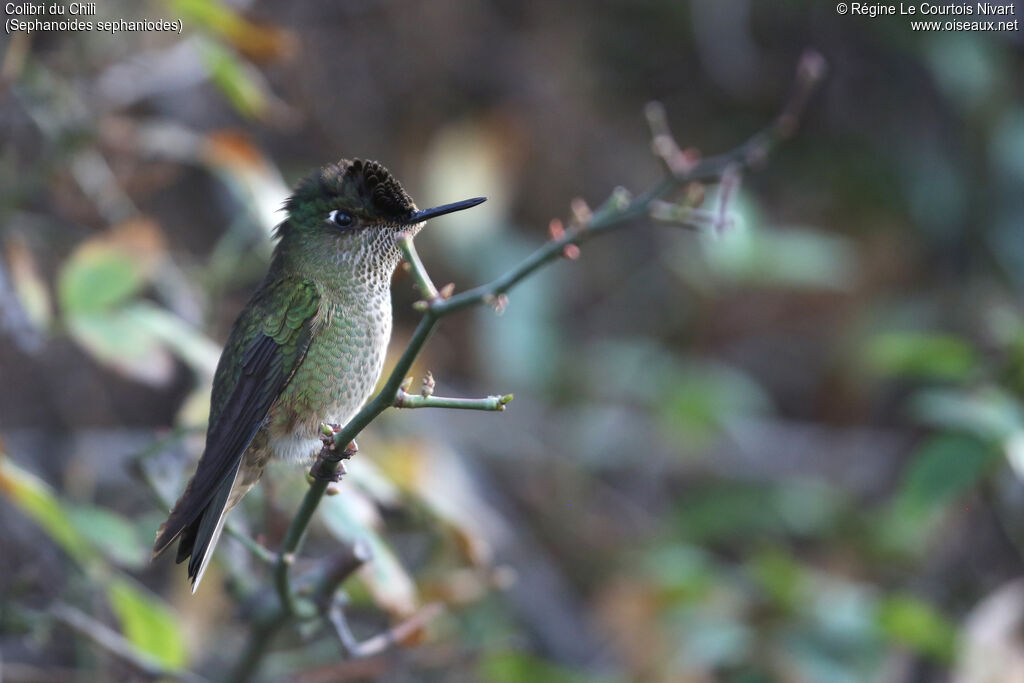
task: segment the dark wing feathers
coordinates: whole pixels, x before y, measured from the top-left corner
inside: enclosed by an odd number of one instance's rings
[[[185,528],[187,536],[194,536],[196,530],[190,528],[216,497],[222,508],[243,454],[262,425],[273,403],[285,387],[307,351],[312,338],[313,321],[319,309],[319,294],[314,283],[303,280],[285,280],[262,288],[237,323],[217,370],[206,447],[193,477],[158,533],[153,555],[163,552]],[[190,549],[194,559],[204,556],[206,548],[187,548],[195,538],[184,538],[176,560],[182,561]],[[237,365],[231,366],[231,356],[238,358]]]

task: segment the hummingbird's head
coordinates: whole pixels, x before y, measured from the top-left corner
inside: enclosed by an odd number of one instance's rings
[[[486,198],[476,198],[420,211],[396,178],[382,165],[375,161],[356,159],[352,161],[343,159],[336,163],[329,164],[301,181],[285,205],[289,217],[278,226],[276,233],[280,240],[278,252],[318,253],[331,261],[372,268],[397,265],[400,255],[397,245],[397,238],[405,233],[416,234],[429,218],[469,208],[483,202]]]

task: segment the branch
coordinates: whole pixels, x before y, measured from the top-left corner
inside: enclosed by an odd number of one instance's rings
[[[315,605],[294,595],[289,575],[294,556],[300,551],[309,522],[320,501],[350,444],[370,422],[389,407],[449,407],[483,409],[481,401],[509,402],[511,395],[484,399],[447,399],[428,395],[409,396],[405,378],[440,319],[462,309],[484,304],[503,309],[508,291],[543,266],[561,258],[576,259],[579,255],[579,244],[638,219],[666,213],[669,198],[681,190],[697,187],[691,198],[703,194],[699,184],[706,181],[721,181],[716,210],[704,217],[718,230],[728,225],[728,207],[740,179],[741,171],[763,160],[776,145],[793,134],[811,94],[824,77],[825,61],[817,52],[808,51],[798,63],[795,92],[772,124],[729,152],[702,160],[696,152],[682,152],[670,134],[662,105],[647,106],[647,117],[652,129],[652,147],[666,167],[666,176],[658,185],[635,197],[617,187],[603,204],[592,212],[581,199],[572,203],[573,218],[566,229],[558,219],[550,222],[550,240],[514,267],[491,282],[453,296],[452,285],[437,291],[416,252],[411,235],[403,235],[397,242],[425,299],[414,307],[423,314],[407,346],[379,392],[333,437],[333,441],[321,451],[316,464],[319,476],[310,485],[284,539],[274,570],[275,585],[281,604],[280,624],[295,616],[306,617],[316,612]],[[342,642],[354,656],[365,656],[379,642],[397,642],[417,617],[356,647],[340,610],[332,605],[327,612]],[[698,216],[691,205],[689,217]]]
[[[402,250],[407,264],[411,270],[418,287],[423,295],[429,301],[439,298],[440,294],[434,285],[422,262],[413,246],[413,237],[408,233],[403,233],[398,240],[398,246]]]
[[[244,532],[239,529],[236,525],[225,522],[223,529],[225,533],[239,541],[243,547],[249,551],[256,558],[267,564],[273,565],[277,560],[277,554],[273,552]]]
[[[432,394],[434,383],[432,375],[428,372],[423,381],[423,388],[420,394],[412,394],[407,392],[414,378],[408,376],[397,393],[393,406],[397,408],[439,408],[486,411],[504,411],[506,405],[514,399],[513,394],[499,395],[494,395],[483,398],[459,398],[439,397]]]
[[[437,601],[426,605],[411,616],[388,630],[371,637],[361,642],[357,640],[351,630],[340,606],[334,605],[329,614],[329,618],[343,651],[348,657],[363,658],[378,654],[395,645],[403,642],[419,631],[444,611],[444,606]]]
[[[432,396],[425,396],[406,393],[404,390],[400,389],[393,407],[410,409],[419,408],[440,408],[485,411],[504,411],[506,406],[513,398],[512,394],[498,396],[494,395],[482,398],[456,398]]]

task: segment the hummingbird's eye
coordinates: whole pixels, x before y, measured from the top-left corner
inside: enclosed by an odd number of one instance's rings
[[[354,219],[352,215],[340,210],[333,210],[329,213],[328,222],[332,223],[340,227],[349,227],[354,223]]]

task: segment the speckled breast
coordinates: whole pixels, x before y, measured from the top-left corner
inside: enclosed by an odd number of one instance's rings
[[[391,331],[390,295],[386,292],[380,305],[369,307],[331,303],[329,309],[320,311],[325,317],[315,334],[305,357],[279,398],[271,409],[267,426],[274,457],[289,460],[306,460],[320,450],[319,427],[321,423],[344,425],[353,416],[369,397],[381,374]]]

